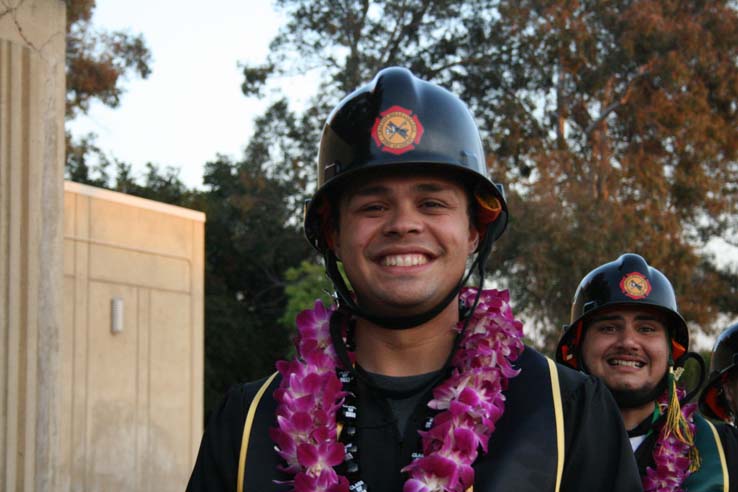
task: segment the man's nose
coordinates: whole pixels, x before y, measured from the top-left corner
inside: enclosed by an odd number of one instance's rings
[[[394,207],[390,213],[384,227],[384,233],[390,235],[403,235],[420,232],[424,229],[422,216],[412,203],[402,203]]]
[[[633,348],[638,346],[637,339],[638,334],[635,326],[630,323],[626,323],[622,330],[619,331],[619,339],[618,341],[621,346],[628,348]]]

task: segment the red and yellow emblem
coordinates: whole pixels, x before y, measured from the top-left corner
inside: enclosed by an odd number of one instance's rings
[[[424,129],[417,116],[407,109],[397,106],[393,106],[383,112],[376,118],[372,129],[371,134],[375,142],[381,151],[399,155],[414,149],[414,145],[419,143],[423,135]]]
[[[633,272],[625,275],[621,280],[619,285],[622,291],[626,296],[636,300],[642,299],[648,296],[651,291],[651,284],[646,276],[638,272]]]

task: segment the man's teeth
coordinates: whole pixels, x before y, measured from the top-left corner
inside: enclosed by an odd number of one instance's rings
[[[623,360],[617,359],[613,359],[609,361],[610,365],[621,366],[627,366],[636,368],[640,368],[644,366],[644,363],[636,361]]]
[[[414,266],[420,265],[428,263],[428,259],[424,255],[420,254],[408,254],[404,255],[396,255],[386,256],[382,258],[382,266],[399,266],[403,267]]]

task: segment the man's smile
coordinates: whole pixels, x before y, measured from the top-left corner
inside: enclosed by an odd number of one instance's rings
[[[645,363],[640,361],[615,358],[611,358],[606,361],[611,366],[619,366],[630,367],[639,369],[645,366]]]
[[[417,266],[427,264],[430,260],[425,254],[397,254],[395,255],[387,255],[380,258],[379,263],[383,266],[395,266],[404,267]]]

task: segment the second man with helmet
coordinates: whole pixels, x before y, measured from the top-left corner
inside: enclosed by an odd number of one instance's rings
[[[685,404],[693,396],[677,386],[676,382],[686,358],[699,356],[688,352],[689,335],[686,323],[678,311],[674,289],[665,275],[651,266],[639,255],[628,253],[611,262],[599,266],[584,277],[574,295],[570,322],[566,327],[556,353],[558,361],[598,377],[607,385],[617,401],[638,463],[645,491],[721,492],[738,490],[731,481],[723,447],[714,426],[696,412],[696,403]]]

